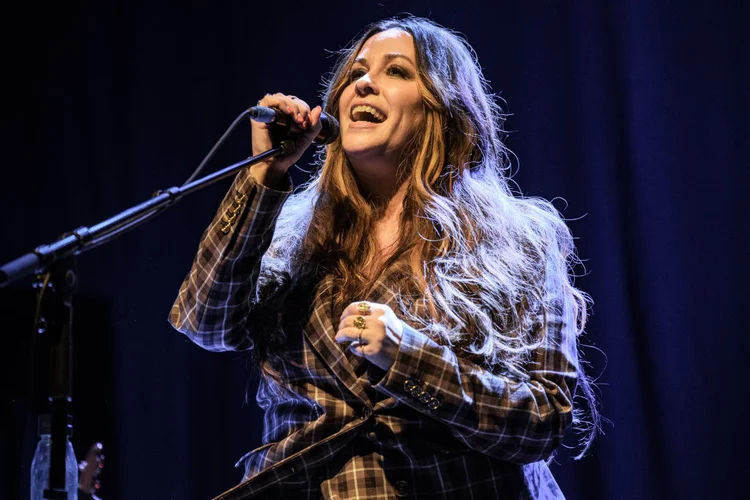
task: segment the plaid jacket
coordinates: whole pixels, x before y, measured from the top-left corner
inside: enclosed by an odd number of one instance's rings
[[[389,371],[373,374],[368,362],[350,355],[334,339],[339,318],[332,318],[332,280],[328,276],[315,285],[304,304],[283,323],[287,359],[282,368],[282,383],[261,377],[256,400],[265,411],[263,445],[244,456],[245,478],[240,484],[216,497],[223,500],[253,498],[347,499],[354,498],[508,498],[564,498],[544,461],[556,449],[572,419],[572,395],[576,380],[576,343],[570,311],[560,300],[559,310],[548,316],[548,330],[544,346],[535,352],[528,368],[530,380],[521,381],[489,372],[462,358],[406,323],[397,358]],[[213,351],[253,349],[258,278],[267,273],[262,258],[272,242],[276,220],[289,193],[272,190],[257,184],[246,169],[238,175],[212,223],[204,233],[192,267],[182,285],[169,317],[173,326],[203,348]],[[397,312],[395,297],[385,276],[363,300],[386,304]],[[547,283],[550,294],[560,289],[553,283]]]

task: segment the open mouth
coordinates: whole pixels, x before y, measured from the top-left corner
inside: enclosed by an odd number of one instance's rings
[[[381,123],[387,118],[380,110],[368,105],[357,105],[352,108],[350,116],[353,122],[358,122]]]

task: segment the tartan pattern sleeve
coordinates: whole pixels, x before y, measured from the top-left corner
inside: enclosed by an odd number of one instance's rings
[[[374,388],[445,424],[452,434],[469,448],[491,457],[518,464],[527,464],[548,458],[561,442],[564,434],[573,421],[573,395],[577,378],[576,334],[572,309],[563,299],[561,286],[548,277],[545,289],[553,309],[547,313],[546,333],[542,345],[534,351],[527,368],[530,380],[522,380],[492,373],[456,355],[450,348],[438,344],[423,333],[406,325],[397,357],[391,368]]]
[[[194,342],[209,351],[248,350],[254,346],[248,333],[247,322],[260,270],[261,258],[271,243],[275,223],[284,203],[292,191],[277,191],[258,184],[246,168],[238,173],[230,189],[223,200],[215,217],[203,234],[191,269],[183,282],[169,315],[169,322],[179,331],[187,335]]]

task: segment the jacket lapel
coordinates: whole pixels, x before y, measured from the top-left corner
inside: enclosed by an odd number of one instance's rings
[[[330,275],[322,279],[317,289],[311,316],[309,321],[304,329],[304,333],[312,347],[324,362],[335,377],[358,399],[368,401],[368,396],[343,350],[348,346],[336,344],[335,337],[338,327],[338,317],[334,320],[331,316],[333,298],[332,293],[333,280]]]
[[[398,316],[400,316],[399,307],[394,292],[386,284],[391,273],[387,272],[375,282],[371,290],[366,299],[367,301],[389,306],[396,314]]]

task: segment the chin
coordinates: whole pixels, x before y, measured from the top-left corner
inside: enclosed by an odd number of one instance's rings
[[[342,146],[345,153],[352,158],[364,158],[383,154],[385,150],[384,146],[382,144],[374,143],[367,141],[343,141]]]

